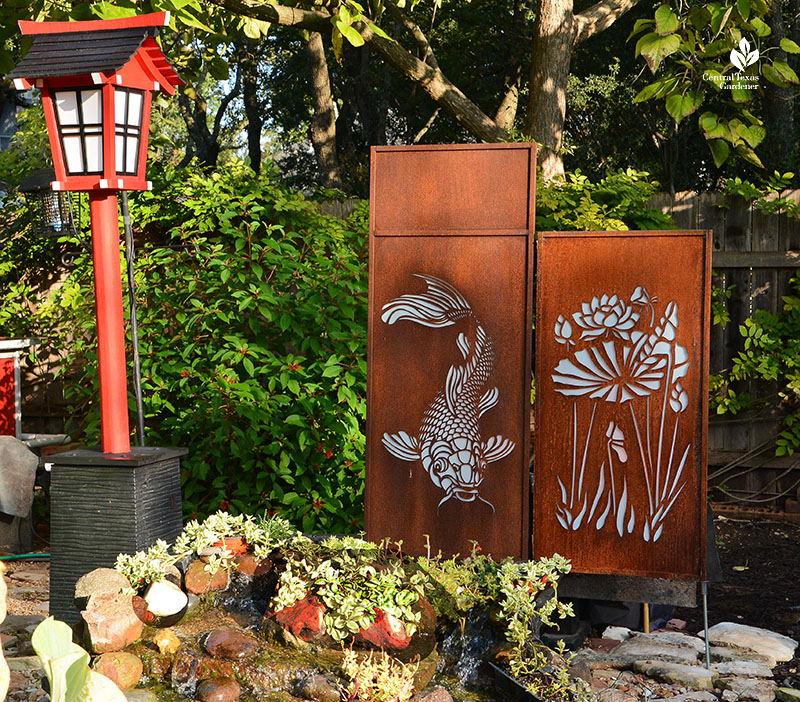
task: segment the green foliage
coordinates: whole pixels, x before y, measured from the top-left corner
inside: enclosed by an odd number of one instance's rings
[[[647,207],[647,200],[658,191],[658,182],[648,180],[647,173],[627,169],[609,175],[594,183],[579,172],[567,174],[565,179],[541,183],[537,188],[536,229],[540,231],[555,230],[587,230],[665,229],[674,226],[670,217],[657,210]]]
[[[125,702],[125,697],[116,684],[106,677],[89,669],[89,655],[83,648],[72,642],[72,630],[68,625],[49,616],[36,627],[31,638],[31,643],[41,662],[50,684],[50,699],[54,702]]]
[[[353,537],[331,537],[318,546],[308,543],[306,549],[300,544],[294,544],[295,553],[287,554],[286,568],[280,576],[277,593],[272,602],[276,610],[290,607],[308,595],[322,602],[326,609],[324,619],[327,633],[336,641],[343,641],[376,621],[377,609],[402,623],[409,637],[414,633],[421,616],[420,612],[414,608],[422,589],[417,583],[408,580],[400,559],[383,545],[380,547]]]
[[[153,547],[133,554],[118,554],[114,568],[129,579],[132,592],[152,582],[164,581],[166,567],[228,538],[239,538],[244,540],[257,558],[266,558],[275,550],[292,545],[302,536],[286,519],[278,517],[232,515],[226,512],[216,512],[201,523],[196,520],[189,521],[171,548],[167,543],[159,539]],[[211,558],[207,568],[212,573],[222,568],[230,570],[234,565],[229,551],[223,550],[222,556]]]
[[[753,208],[764,214],[786,213],[790,218],[800,218],[800,207],[797,202],[779,194],[791,187],[791,183],[795,174],[791,172],[781,174],[776,170],[772,175],[762,179],[759,186],[748,180],[744,180],[738,177],[726,179],[723,185],[723,191],[726,195],[742,197],[750,201]]]
[[[185,446],[183,497],[187,513],[206,514],[221,508],[237,512],[278,511],[307,531],[344,532],[359,528],[363,513],[363,462],[366,377],[366,206],[345,222],[319,214],[314,203],[280,185],[270,170],[259,178],[241,164],[206,177],[191,169],[162,174],[154,193],[142,193],[132,207],[132,219],[154,239],[165,238],[180,248],[140,248],[136,273],[143,389],[149,444]],[[53,289],[31,317],[26,304],[33,295],[28,288],[16,290],[14,319],[29,317],[28,331],[64,339],[58,328],[72,330],[66,366],[79,376],[67,388],[77,416],[87,415],[87,441],[97,440],[99,427],[91,261],[84,255],[62,286]],[[22,260],[7,268],[12,277]]]
[[[682,4],[677,13],[667,4],[661,5],[650,19],[641,19],[636,22],[631,36],[638,36],[635,53],[642,56],[656,78],[638,93],[635,102],[663,100],[667,111],[676,123],[697,112],[704,104],[711,108],[700,114],[698,123],[717,167],[725,163],[732,147],[743,160],[758,167],[763,164],[754,150],[767,136],[763,122],[751,110],[761,78],[780,87],[798,84],[798,77],[785,61],[773,56],[774,51],[763,40],[772,33],[765,19],[770,6],[765,0],[725,0],[720,2]],[[796,52],[794,45],[781,41],[781,50],[791,53]]]
[[[793,454],[800,446],[800,277],[795,277],[790,281],[795,293],[783,297],[784,306],[781,312],[774,314],[764,310],[756,310],[753,318],[747,319],[739,329],[744,341],[744,349],[734,360],[730,375],[731,380],[759,379],[779,382],[783,389],[779,392],[786,415],[785,428],[777,438],[776,455]]]

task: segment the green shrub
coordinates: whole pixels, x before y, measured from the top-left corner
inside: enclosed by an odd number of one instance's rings
[[[564,231],[645,230],[674,228],[674,223],[669,216],[647,206],[648,199],[658,192],[659,184],[649,179],[648,173],[628,169],[612,173],[595,183],[578,171],[566,174],[565,179],[538,183],[536,195],[536,230],[541,231]]]

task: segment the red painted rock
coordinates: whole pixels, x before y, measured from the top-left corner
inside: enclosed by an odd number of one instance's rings
[[[221,547],[234,555],[242,555],[248,552],[248,544],[242,537],[226,537],[211,545],[214,547]]]
[[[355,638],[355,642],[384,650],[391,653],[403,650],[408,647],[411,638],[406,632],[403,623],[394,616],[381,610],[377,610],[377,615],[375,620],[369,627],[360,629]]]
[[[216,658],[222,658],[230,660],[239,660],[250,656],[258,648],[258,641],[253,637],[243,632],[230,628],[220,628],[210,633],[203,645],[207,653]]]
[[[92,665],[92,669],[110,679],[122,690],[128,690],[136,687],[142,675],[143,669],[142,661],[135,655],[125,652],[113,652],[100,655]]]
[[[185,586],[187,591],[196,595],[204,594],[211,591],[226,590],[229,584],[229,575],[228,571],[221,569],[212,575],[212,574],[205,570],[206,564],[200,560],[195,560],[188,567],[185,574]]]
[[[237,571],[245,575],[252,576],[258,576],[265,575],[271,571],[273,564],[269,559],[260,559],[251,554],[238,555],[233,559]]]
[[[301,640],[320,643],[330,640],[326,633],[326,628],[323,617],[326,608],[314,597],[307,596],[290,607],[282,609],[274,614],[274,618],[282,627]]]
[[[143,624],[134,611],[131,597],[119,594],[107,593],[98,593],[90,596],[85,610],[81,614],[87,626],[87,644],[93,653],[99,654],[109,652],[120,651],[137,640],[143,631]]]
[[[241,690],[239,683],[235,679],[224,677],[202,680],[198,685],[195,694],[195,698],[201,702],[234,702],[240,698]]]

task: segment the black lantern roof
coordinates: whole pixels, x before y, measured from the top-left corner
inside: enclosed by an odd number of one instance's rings
[[[158,30],[153,27],[133,27],[129,28],[97,31],[55,33],[33,35],[31,49],[8,76],[10,78],[20,77],[32,79],[48,76],[63,76],[117,71],[129,61],[149,36],[153,36]]]

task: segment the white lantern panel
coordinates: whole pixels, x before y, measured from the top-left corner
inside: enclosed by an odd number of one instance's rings
[[[126,118],[127,96],[127,92],[118,88],[115,92],[115,124],[120,125],[125,124]]]
[[[122,173],[124,169],[124,155],[125,137],[117,134],[115,138],[115,169],[117,173]]]
[[[143,93],[135,91],[131,91],[129,94],[129,101],[127,125],[141,127],[142,113]]]
[[[80,136],[63,136],[63,143],[64,153],[66,161],[67,171],[72,174],[76,173],[80,173],[84,170]]]
[[[55,101],[58,120],[60,125],[79,125],[79,120],[77,94],[75,91],[55,91]]]
[[[85,142],[87,166],[87,172],[100,172],[103,168],[103,139],[101,134],[88,134],[85,138]]]
[[[126,162],[125,167],[125,171],[129,173],[135,174],[137,170],[137,165],[139,141],[138,137],[132,136],[128,136],[127,139]]]
[[[83,120],[84,124],[102,124],[102,101],[100,89],[81,90],[81,97]]]

